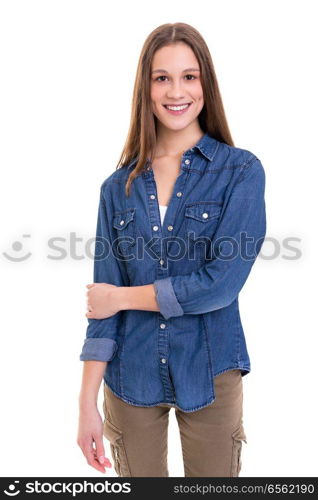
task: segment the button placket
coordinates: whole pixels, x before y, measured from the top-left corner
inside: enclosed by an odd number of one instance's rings
[[[165,221],[169,220],[172,213],[175,219],[176,219],[180,204],[176,202],[183,196],[183,192],[182,188],[186,185],[189,173],[189,170],[182,169],[184,165],[190,166],[191,160],[183,155],[181,162],[181,171],[175,182],[171,199],[168,205],[165,216]],[[158,199],[157,188],[152,168],[148,174],[150,177],[150,182],[153,183],[153,191],[157,194],[150,195],[150,199],[157,200],[157,206],[155,212],[159,214],[159,223],[152,227],[153,231],[161,231],[160,237],[164,238],[166,231],[170,233],[169,237],[174,229],[173,223],[162,225],[161,223]],[[158,278],[167,276],[168,274],[168,265],[166,257],[166,246],[161,244],[162,254],[159,260],[160,267],[158,267]]]
[[[167,323],[162,321],[159,324],[159,332],[158,351],[160,370],[163,385],[165,393],[166,400],[172,403],[175,401],[174,389],[169,373],[168,355],[169,351],[168,331],[168,327]]]
[[[175,226],[175,221],[178,216],[181,199],[184,193],[186,183],[189,177],[190,170],[184,167],[190,165],[191,161],[183,154],[181,162],[181,171],[175,182],[171,199],[166,212],[165,220],[169,222],[162,227],[160,216],[157,188],[152,168],[151,167],[143,177],[145,183],[149,205],[150,225],[152,235],[156,234],[158,241],[152,246],[157,248],[158,260],[158,265],[156,271],[156,279],[168,277],[169,273],[166,263],[166,249],[161,243],[159,238],[163,238],[165,235],[170,236]],[[164,322],[160,312],[158,312],[158,359],[160,374],[165,394],[166,401],[173,403],[175,402],[175,393],[169,369],[169,330],[167,322]]]
[[[182,174],[186,172],[182,170],[183,163],[185,165],[190,165],[191,161],[188,157],[184,159],[184,154],[181,161],[181,171],[175,182],[173,191],[172,196],[167,208],[165,216],[165,221],[170,215],[170,213],[174,213],[175,218],[178,206],[175,206],[176,198],[181,198],[183,194],[182,190],[178,190],[180,184],[183,186],[187,182],[185,177],[182,178]],[[149,171],[149,179],[153,186],[153,190],[155,194],[153,193],[148,197],[152,200],[156,200],[157,204],[155,212],[158,214],[159,225],[156,224],[151,228],[155,231],[161,230],[162,235],[164,236],[165,230],[172,232],[174,227],[173,224],[168,224],[167,226],[163,226],[161,223],[159,206],[158,199],[157,187],[152,168],[148,166],[147,170]],[[172,205],[174,210],[172,210],[171,205]],[[154,204],[150,207],[153,208]]]

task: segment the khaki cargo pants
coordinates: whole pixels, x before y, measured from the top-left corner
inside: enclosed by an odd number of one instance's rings
[[[175,412],[180,434],[185,477],[237,477],[241,469],[241,457],[242,439],[247,443],[243,425],[243,399],[242,376],[240,370],[235,369],[222,373],[214,378],[216,399],[212,404],[197,411],[188,413],[175,408]],[[162,404],[154,407],[140,407],[131,405],[118,398],[104,382],[104,436],[109,441],[115,470],[119,477],[168,477],[167,454],[168,418],[171,406]]]

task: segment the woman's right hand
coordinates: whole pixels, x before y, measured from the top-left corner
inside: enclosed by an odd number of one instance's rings
[[[80,447],[89,465],[90,465],[100,472],[105,473],[105,467],[113,467],[109,459],[105,457],[105,452],[103,442],[103,422],[96,406],[92,406],[88,408],[81,408],[79,414],[79,421],[77,443]]]

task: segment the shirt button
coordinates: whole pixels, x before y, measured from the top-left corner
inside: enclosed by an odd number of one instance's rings
[[[179,197],[183,196],[182,195],[182,192],[178,192],[177,195]]]
[[[156,225],[154,227],[153,225],[153,230],[156,231],[160,228]]]
[[[159,261],[162,266],[164,264],[164,260],[163,259],[159,259],[161,260]]]
[[[167,227],[169,231],[172,231],[173,230],[173,226],[171,225],[170,225]]]
[[[185,162],[186,165],[190,164],[190,160],[188,159],[186,159]]]
[[[123,225],[124,224],[124,220],[121,220],[120,223],[120,225]]]
[[[155,195],[151,194],[153,195],[150,195],[150,199],[155,199]]]
[[[161,361],[162,363],[166,363],[166,359],[165,358],[161,358]]]
[[[163,323],[161,323],[160,326],[161,329],[163,329],[167,326]]]
[[[202,216],[203,218],[207,218],[208,217],[208,213],[203,213]]]

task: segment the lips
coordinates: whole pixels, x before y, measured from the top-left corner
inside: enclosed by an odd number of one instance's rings
[[[167,108],[169,106],[177,107],[182,106],[189,105],[191,104],[189,101],[188,103],[172,104],[164,104],[163,106]]]
[[[192,103],[183,103],[185,104],[173,105],[163,105],[163,106],[170,115],[172,115],[176,116],[181,115],[187,112],[191,106]],[[178,110],[173,110],[168,108],[168,106],[186,106],[185,108]]]

